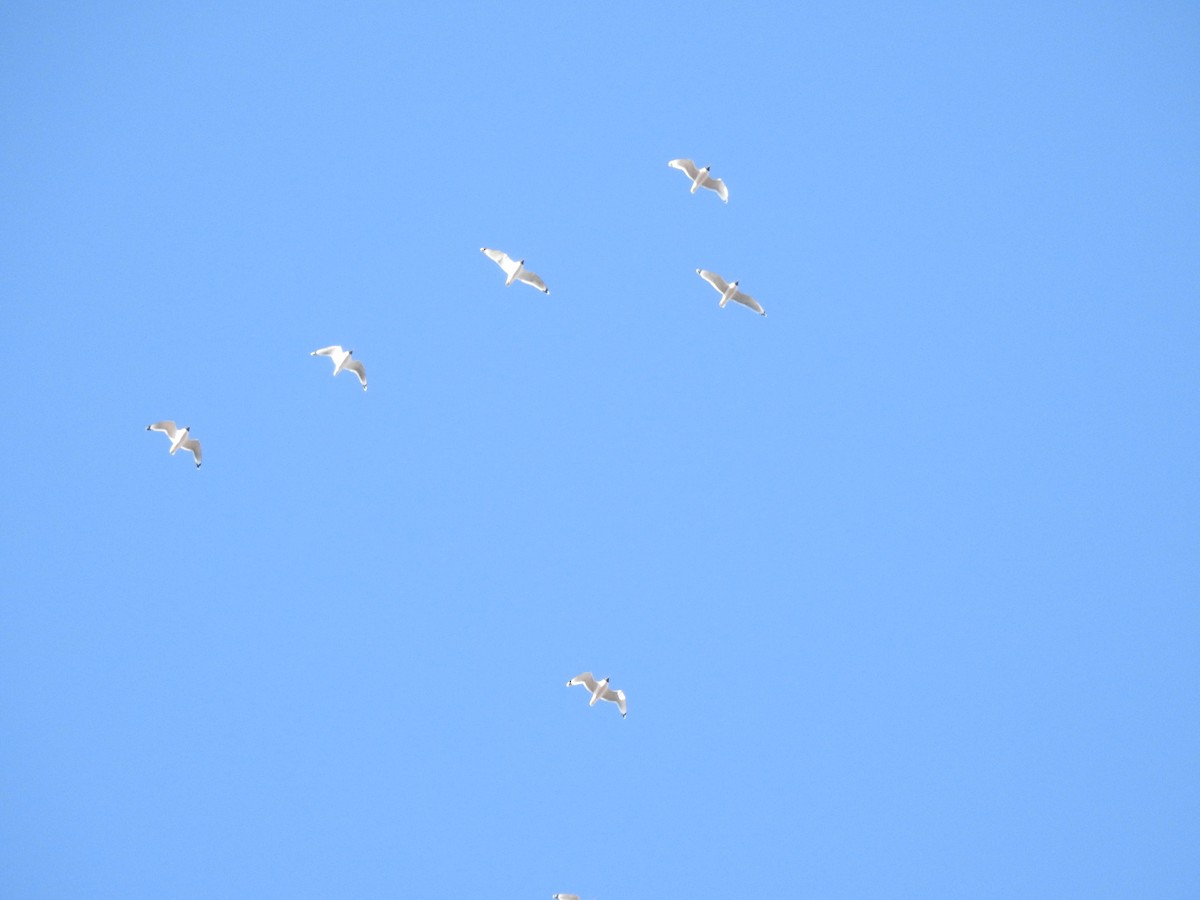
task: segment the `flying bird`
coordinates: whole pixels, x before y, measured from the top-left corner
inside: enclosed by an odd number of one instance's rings
[[[310,355],[315,356],[325,356],[331,358],[334,365],[333,375],[336,376],[346,370],[353,372],[358,378],[364,390],[367,390],[367,379],[364,366],[361,362],[352,358],[354,350],[345,351],[339,344],[313,351]]]
[[[608,687],[610,679],[607,677],[597,683],[591,672],[585,672],[567,682],[567,686],[584,685],[591,693],[591,698],[588,706],[594,706],[598,699],[616,703],[624,719],[627,710],[625,693],[619,690],[613,691]]]
[[[179,429],[174,421],[166,420],[147,426],[146,430],[163,432],[171,442],[169,453],[173,455],[181,448],[192,453],[197,468],[201,467],[202,457],[201,446],[198,440],[190,438],[190,426]]]
[[[668,166],[682,170],[692,181],[691,193],[695,193],[699,186],[714,191],[726,204],[728,201],[728,189],[722,180],[711,177],[710,172],[711,166],[707,166],[702,169],[697,168],[692,159],[676,159],[669,161]]]
[[[506,274],[505,286],[511,285],[516,280],[528,284],[548,295],[549,291],[542,279],[536,274],[524,268],[524,260],[514,261],[504,252],[484,247],[480,251],[497,263]]]
[[[762,316],[767,316],[760,304],[753,298],[738,290],[739,282],[728,283],[719,275],[708,270],[699,269],[695,271],[707,282],[722,295],[719,305],[723,309],[730,299],[752,309]]]

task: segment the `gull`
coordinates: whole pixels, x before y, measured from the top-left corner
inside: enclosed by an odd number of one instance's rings
[[[334,365],[333,373],[335,377],[343,371],[348,370],[356,374],[362,385],[364,391],[367,390],[367,380],[363,364],[359,361],[351,358],[355,350],[346,351],[339,344],[313,351],[310,355],[330,357]]]
[[[504,252],[484,247],[480,251],[500,266],[507,276],[505,286],[511,285],[514,280],[521,281],[534,287],[545,294],[549,294],[549,291],[542,279],[534,273],[524,268],[524,260],[514,261]]]
[[[568,681],[566,686],[584,685],[591,693],[590,706],[594,705],[597,700],[603,700],[617,704],[623,718],[627,715],[625,692],[619,690],[615,691],[608,688],[610,679],[607,677],[597,683],[591,672],[585,672]]]
[[[719,305],[723,309],[729,300],[742,304],[757,312],[762,316],[767,316],[760,304],[753,298],[737,289],[739,282],[728,283],[719,275],[708,270],[698,269],[695,271],[707,282],[722,295]]]
[[[675,159],[668,162],[669,167],[680,169],[692,180],[691,193],[695,193],[699,186],[714,191],[726,204],[728,201],[728,189],[721,179],[711,178],[710,173],[711,166],[707,166],[702,169],[698,169],[692,159]]]
[[[164,432],[171,442],[169,453],[173,456],[180,448],[192,452],[197,469],[201,466],[202,456],[200,442],[189,437],[190,426],[179,429],[174,421],[164,420],[147,426],[146,430]]]

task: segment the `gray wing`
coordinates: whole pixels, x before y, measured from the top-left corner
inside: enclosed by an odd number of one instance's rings
[[[178,434],[178,429],[174,420],[164,420],[147,426],[147,430],[164,432],[173,443]]]
[[[195,464],[198,469],[201,465],[202,459],[201,445],[199,441],[195,439],[189,438],[181,442],[181,448],[191,452],[194,456]]]
[[[544,282],[538,275],[526,269],[522,269],[516,280],[523,282],[532,286],[544,293],[548,294],[549,291]]]
[[[708,177],[701,182],[701,186],[705,188],[713,191],[719,195],[724,202],[728,203],[728,189],[722,180],[714,178]]]
[[[624,692],[620,690],[615,691],[608,688],[600,698],[606,701],[616,703],[623,717],[626,716],[627,709],[626,698]]]
[[[734,301],[750,308],[764,317],[766,314],[761,305],[752,297],[740,291],[736,291],[730,299]]]
[[[727,291],[729,286],[726,280],[718,274],[707,270],[697,269],[697,272],[703,280],[707,282],[722,295]]]
[[[695,179],[699,171],[692,159],[675,159],[668,162],[669,167],[677,168],[685,172],[690,179]]]
[[[360,381],[364,390],[367,390],[367,379],[365,373],[365,369],[362,363],[357,360],[353,360],[344,366],[344,370],[348,370],[354,372]]]
[[[589,692],[594,692],[598,685],[591,672],[584,672],[569,681],[566,686],[584,685]]]
[[[343,348],[339,345],[334,345],[313,351],[310,355],[318,355],[330,357],[337,353],[343,352]]]

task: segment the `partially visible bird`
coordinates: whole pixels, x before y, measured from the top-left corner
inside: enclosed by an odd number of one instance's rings
[[[552,895],[552,900],[580,900],[579,895],[559,893]]]
[[[682,170],[692,181],[691,193],[695,193],[699,186],[714,191],[726,204],[728,201],[728,189],[722,180],[711,177],[710,172],[711,166],[707,166],[702,169],[697,168],[692,159],[676,159],[669,161],[668,166]]]
[[[550,293],[542,279],[536,274],[524,268],[524,260],[515,261],[505,253],[501,251],[483,247],[481,251],[500,266],[507,276],[505,286],[511,285],[514,280],[523,282],[532,286],[546,294]]]
[[[738,290],[739,282],[727,283],[723,277],[708,270],[698,269],[696,271],[700,276],[722,295],[719,305],[723,309],[730,299],[750,308],[757,312],[762,316],[767,316],[760,304],[752,297]]]
[[[624,719],[627,711],[625,693],[620,690],[613,691],[608,687],[610,680],[607,676],[597,683],[591,672],[585,672],[568,681],[566,686],[584,685],[591,693],[591,698],[588,706],[594,706],[598,699],[616,703]]]
[[[313,351],[310,355],[315,356],[325,356],[331,358],[334,365],[333,373],[335,377],[343,371],[348,370],[354,373],[362,384],[363,390],[367,390],[367,380],[363,364],[359,361],[351,358],[355,350],[346,351],[339,344]]]
[[[169,453],[173,455],[181,448],[192,453],[197,468],[201,467],[202,457],[200,441],[189,438],[190,426],[179,429],[173,420],[165,420],[147,426],[146,430],[163,432],[171,442]]]

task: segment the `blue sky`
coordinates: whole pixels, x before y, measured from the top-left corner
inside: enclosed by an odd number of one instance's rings
[[[1186,897],[1200,894],[1200,512],[1197,348],[1200,344],[1200,12],[1184,3],[579,4],[521,4],[114,4],[9,3],[0,15],[0,326],[8,346],[0,484],[0,889],[13,897],[587,897]],[[192,426],[206,453],[199,472],[143,427],[165,417]],[[483,245],[524,257],[553,293],[504,286]],[[719,307],[697,266],[738,279],[770,315]],[[708,164],[731,187],[728,207],[665,166],[680,155]],[[368,393],[308,352],[335,342],[354,348],[370,374]],[[628,693],[628,719],[563,683],[586,669]]]

